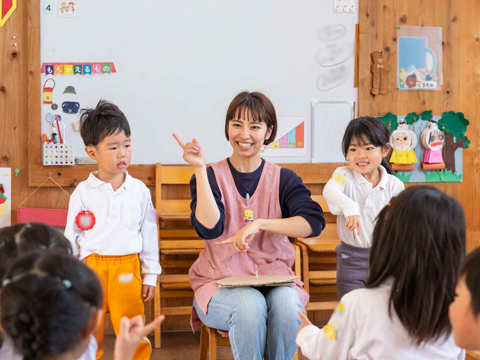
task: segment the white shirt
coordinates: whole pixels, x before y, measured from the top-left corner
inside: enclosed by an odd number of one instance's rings
[[[392,281],[386,281],[379,287],[372,289],[360,289],[354,290],[345,295],[326,326],[320,329],[312,325],[301,330],[297,337],[296,342],[301,348],[302,354],[311,360],[388,360],[411,360],[465,360],[465,351],[456,346],[453,339],[453,335],[423,344],[419,347],[415,345],[393,309],[391,318],[389,317],[388,308]]]
[[[341,241],[354,246],[365,248],[370,248],[372,243],[372,239],[376,218],[382,209],[390,202],[391,198],[399,194],[405,188],[403,183],[393,175],[388,174],[386,170],[383,166],[378,166],[381,173],[381,179],[377,186],[373,188],[371,183],[363,177],[363,175],[347,166],[343,166],[336,169],[331,178],[324,187],[323,194],[327,202],[329,209],[332,214],[337,215],[337,227],[338,235]],[[360,216],[361,229],[361,233],[359,236],[356,231],[349,231],[345,226],[345,221],[347,216]]]
[[[4,334],[4,341],[3,345],[0,349],[0,359],[5,360],[22,360],[23,357],[21,355],[17,354],[13,346],[12,340]],[[89,343],[87,348],[80,358],[77,360],[96,360],[97,342],[95,338],[91,334]]]
[[[156,286],[156,278],[161,272],[159,261],[158,236],[156,219],[151,199],[150,191],[141,180],[132,178],[126,171],[126,180],[115,192],[110,184],[100,180],[96,177],[97,171],[90,174],[88,179],[80,183],[72,194],[70,200],[65,235],[71,242],[74,254],[83,259],[92,254],[111,256],[119,256],[139,253],[143,278],[143,284]],[[94,214],[96,221],[92,229],[85,231],[78,228],[75,222],[75,218],[81,210],[88,210]]]

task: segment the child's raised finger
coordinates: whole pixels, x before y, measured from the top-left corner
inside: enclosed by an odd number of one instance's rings
[[[185,144],[176,134],[172,134],[173,136],[176,140],[179,145],[183,148],[185,148]]]

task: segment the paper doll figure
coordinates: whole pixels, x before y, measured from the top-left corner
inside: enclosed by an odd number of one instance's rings
[[[425,149],[424,163],[443,163],[442,149],[444,145],[445,137],[443,131],[439,130],[436,122],[430,122],[427,128],[422,133],[421,138],[421,142]]]
[[[445,164],[443,160],[442,152],[443,146],[444,148],[445,137],[444,133],[438,129],[438,125],[435,121],[431,121],[426,129],[422,132],[421,137],[421,144],[425,149],[424,160],[421,164],[422,170],[440,170],[445,169]]]
[[[412,131],[408,129],[408,123],[401,123],[395,131],[391,135],[390,143],[393,149],[393,151],[390,159],[390,163],[397,165],[408,165],[416,163],[417,159],[415,155],[414,149],[417,143],[417,138],[416,134]]]
[[[254,214],[253,210],[249,209],[245,209],[244,212],[244,219],[245,223],[253,222],[254,220]]]

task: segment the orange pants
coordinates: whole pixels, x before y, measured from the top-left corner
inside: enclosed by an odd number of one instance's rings
[[[104,352],[102,346],[106,313],[109,312],[116,336],[120,332],[120,319],[124,316],[130,318],[139,315],[144,316],[144,304],[142,298],[142,284],[140,268],[140,262],[137,254],[122,256],[102,256],[93,254],[82,260],[95,271],[99,278],[104,292],[103,317],[102,323],[95,336],[98,344],[97,359],[101,358]],[[134,360],[145,360],[150,359],[151,351],[151,346],[149,340],[145,337],[139,346],[134,356]]]

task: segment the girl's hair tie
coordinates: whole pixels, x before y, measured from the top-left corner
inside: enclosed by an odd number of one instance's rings
[[[65,279],[61,282],[63,282],[66,288],[66,289],[70,289],[72,286],[72,284],[69,280]]]
[[[11,279],[5,279],[4,281],[3,279],[2,286],[3,287],[5,287],[13,282],[12,281]]]

